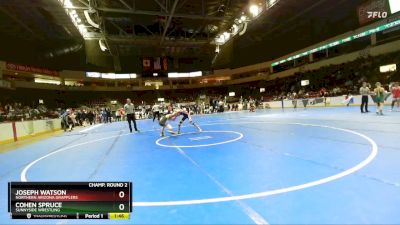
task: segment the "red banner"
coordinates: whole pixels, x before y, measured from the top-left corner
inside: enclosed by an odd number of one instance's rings
[[[59,72],[57,71],[44,68],[35,67],[33,66],[23,65],[12,63],[7,62],[6,65],[6,69],[9,70],[24,72],[33,73],[37,74],[55,76],[59,76]]]

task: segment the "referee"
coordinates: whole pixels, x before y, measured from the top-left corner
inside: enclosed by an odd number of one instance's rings
[[[365,82],[363,82],[362,87],[360,89],[360,93],[362,96],[362,102],[360,107],[361,111],[361,113],[368,113],[368,102],[369,96],[371,92],[369,86],[370,85]],[[364,112],[364,108],[365,106],[365,110]]]
[[[153,123],[156,118],[157,115],[158,121],[160,121],[160,106],[156,103],[155,103],[152,108],[153,116]]]
[[[139,131],[137,128],[135,116],[135,113],[134,104],[132,103],[130,98],[127,98],[126,101],[126,105],[125,103],[124,108],[127,118],[127,119],[129,126],[130,131],[132,134],[132,130],[131,121],[133,121],[134,127],[136,132],[140,132]]]

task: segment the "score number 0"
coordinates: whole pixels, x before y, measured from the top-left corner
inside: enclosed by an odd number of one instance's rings
[[[125,196],[125,192],[124,191],[120,191],[118,195],[120,198],[124,198]],[[119,206],[119,210],[123,211],[125,208],[124,204],[120,204]]]

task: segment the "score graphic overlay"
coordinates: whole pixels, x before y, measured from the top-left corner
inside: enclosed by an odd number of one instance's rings
[[[132,208],[132,182],[8,182],[8,211],[13,219],[129,219]]]

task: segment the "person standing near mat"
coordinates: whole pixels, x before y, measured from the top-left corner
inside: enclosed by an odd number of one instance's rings
[[[126,105],[125,103],[124,108],[126,115],[130,131],[132,134],[132,128],[131,123],[133,120],[134,127],[136,132],[140,132],[139,131],[137,128],[135,116],[135,111],[134,104],[132,103],[130,98],[127,98],[126,101]]]
[[[62,127],[64,130],[64,132],[66,132],[68,128],[70,132],[72,129],[72,125],[70,123],[70,117],[69,119],[71,112],[71,110],[70,109],[66,109],[66,110],[61,116],[61,123]]]
[[[392,96],[391,111],[395,110],[394,109],[394,105],[397,104],[397,108],[399,109],[400,103],[400,89],[399,84],[400,83],[396,82],[392,85],[391,90]]]
[[[160,106],[156,103],[155,103],[152,108],[153,116],[153,123],[156,118],[156,115],[159,122],[160,120]]]
[[[91,109],[87,114],[87,117],[89,121],[90,126],[91,125],[95,124],[95,115]]]
[[[252,112],[255,112],[256,108],[255,106],[255,102],[252,98],[252,97],[249,98],[249,102],[250,108],[249,106],[250,110],[248,111]]]
[[[377,82],[376,84],[376,88],[374,89],[376,104],[377,104],[376,113],[378,115],[383,115],[383,110],[385,95],[385,90],[382,86],[380,82]]]
[[[360,93],[362,96],[360,110],[361,108],[361,113],[368,113],[368,104],[369,96],[371,92],[370,89],[370,85],[365,82],[363,82],[362,87],[360,89]],[[364,110],[365,107],[365,112]]]

